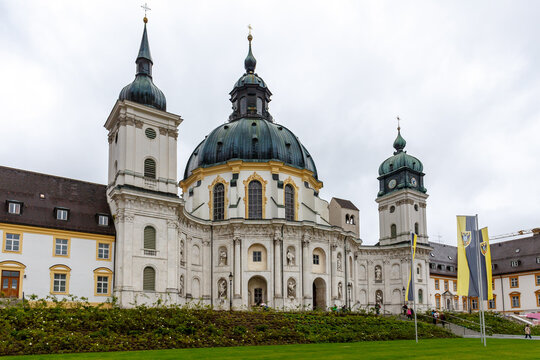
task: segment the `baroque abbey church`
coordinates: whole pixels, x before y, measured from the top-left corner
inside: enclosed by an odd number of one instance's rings
[[[263,303],[271,307],[289,309],[347,306],[355,310],[372,308],[378,303],[385,312],[399,312],[405,301],[404,294],[411,265],[410,233],[416,232],[419,242],[413,267],[417,300],[421,307],[428,307],[429,250],[426,224],[426,195],[422,162],[404,151],[406,143],[399,130],[390,155],[379,167],[379,189],[373,189],[379,212],[379,242],[373,246],[363,245],[360,237],[358,208],[349,200],[334,198],[328,201],[318,197],[323,183],[308,149],[310,144],[302,144],[286,125],[287,119],[274,119],[270,113],[271,92],[266,82],[256,72],[257,62],[252,51],[252,35],[248,36],[248,50],[243,72],[229,93],[233,112],[203,139],[190,156],[182,176],[178,179],[177,162],[178,131],[183,119],[178,115],[167,112],[166,96],[153,82],[151,57],[145,19],[144,31],[136,63],[135,80],[122,89],[105,124],[108,133],[109,157],[107,186],[2,167],[0,185],[7,193],[0,196],[7,208],[0,215],[0,230],[3,240],[0,264],[3,296],[20,297],[29,295],[66,297],[70,293],[97,303],[109,300],[114,296],[123,307],[160,302],[168,304],[205,304],[220,309],[246,309]]]

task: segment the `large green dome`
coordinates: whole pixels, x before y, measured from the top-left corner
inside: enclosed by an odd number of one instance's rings
[[[229,122],[214,129],[197,147],[189,158],[184,175],[185,180],[199,167],[203,168],[225,163],[232,160],[240,160],[248,162],[258,162],[279,161],[290,166],[311,171],[314,178],[318,179],[316,167],[310,154],[293,133],[284,126],[274,123],[273,119],[268,110],[268,104],[272,95],[263,79],[255,73],[256,61],[251,48],[252,35],[248,35],[249,49],[248,54],[244,62],[245,72],[235,84],[233,89],[230,93],[233,111],[229,118]]]
[[[310,154],[293,133],[283,126],[264,119],[252,118],[243,118],[217,127],[199,144],[190,157],[185,170],[184,179],[188,178],[197,167],[208,167],[234,160],[241,160],[249,162],[264,162],[275,160],[300,169],[306,169],[313,172],[313,176],[317,179],[317,172],[315,164]]]

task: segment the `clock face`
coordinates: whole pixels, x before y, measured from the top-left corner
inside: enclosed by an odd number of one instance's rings
[[[395,179],[391,179],[388,184],[389,189],[391,189],[395,188],[396,184],[396,180]]]
[[[417,181],[415,177],[411,177],[411,185],[415,187],[417,186]]]

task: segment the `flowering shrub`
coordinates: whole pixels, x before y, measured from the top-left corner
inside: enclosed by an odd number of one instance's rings
[[[414,324],[397,320],[392,317],[379,317],[371,314],[308,312],[241,311],[230,312],[213,310],[207,307],[188,308],[175,306],[139,307],[124,310],[115,306],[108,308],[92,306],[85,301],[53,301],[52,305],[43,299],[30,304],[26,303],[0,309],[0,355],[82,352],[139,350],[177,348],[285,344],[328,342],[344,342],[378,340],[414,339]],[[419,322],[419,336],[424,338],[451,337],[448,331]]]

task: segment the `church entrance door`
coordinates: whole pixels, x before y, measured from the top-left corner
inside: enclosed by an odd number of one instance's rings
[[[267,283],[265,279],[261,276],[253,276],[248,282],[249,306],[259,306],[264,303],[267,304]]]
[[[326,302],[326,285],[325,281],[321,278],[318,278],[314,280],[313,285],[313,308],[315,309],[319,309],[326,310],[327,307]]]

